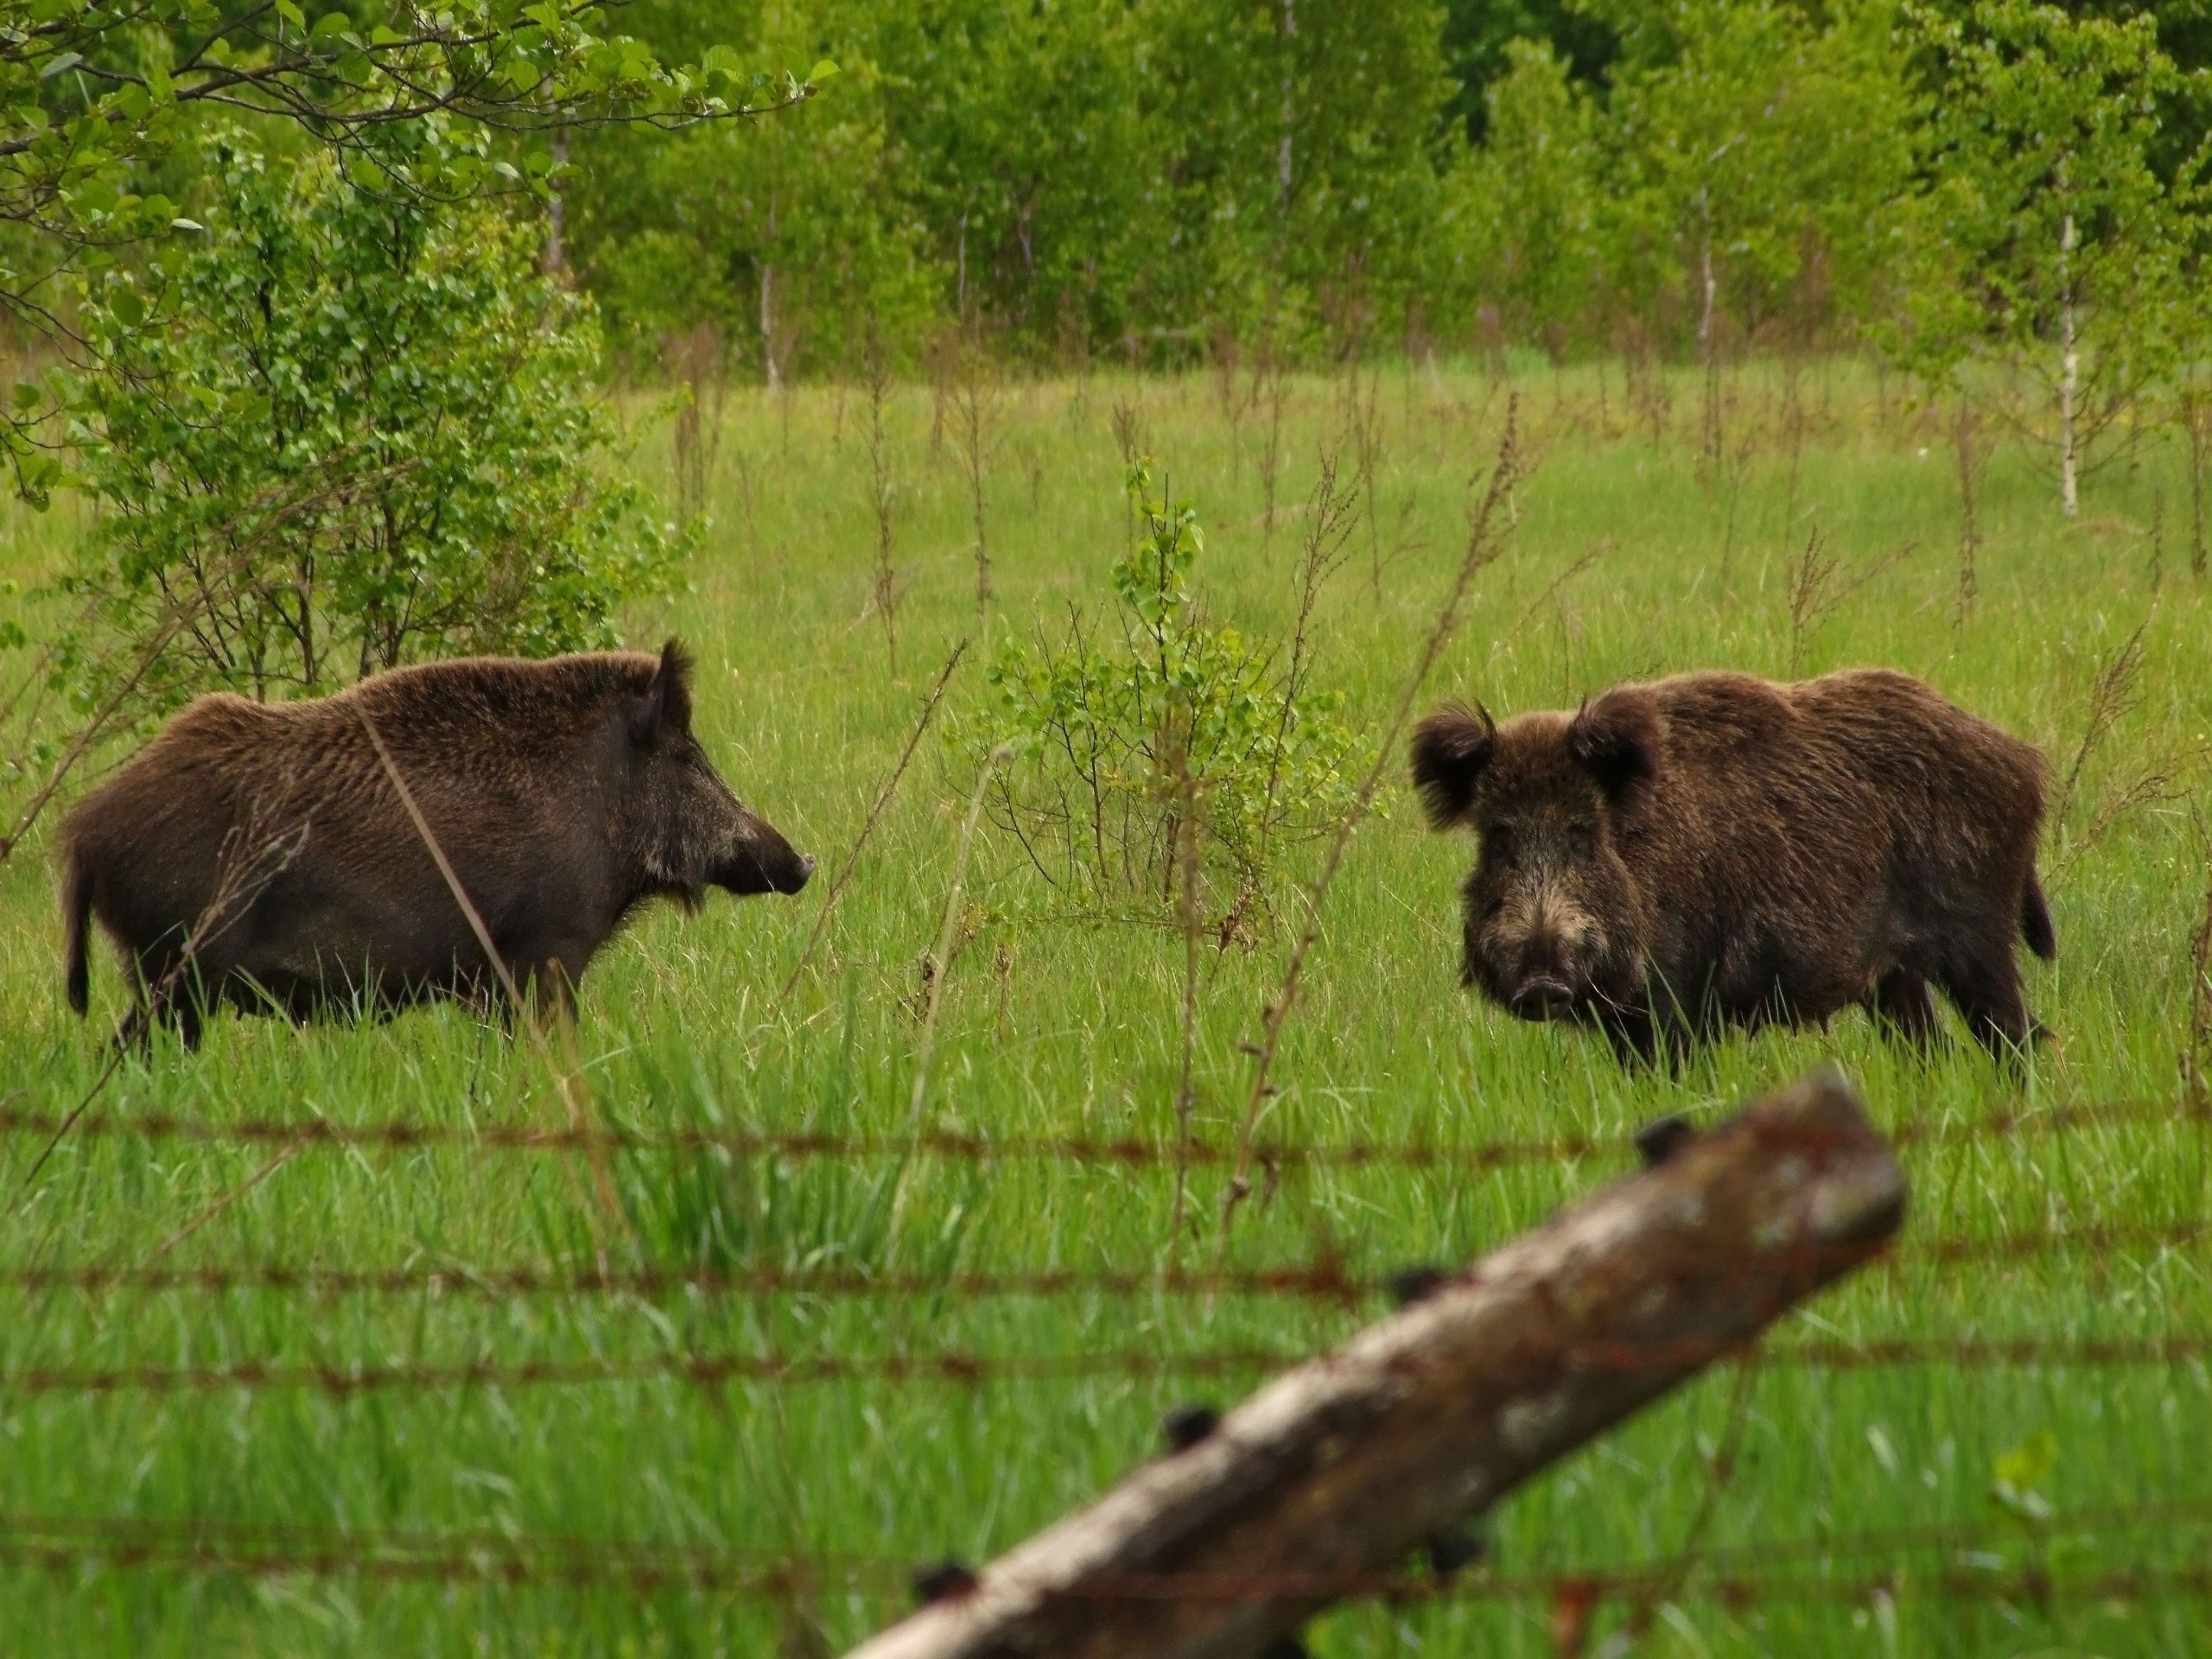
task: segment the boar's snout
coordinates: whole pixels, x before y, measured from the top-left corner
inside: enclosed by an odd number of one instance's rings
[[[797,851],[778,830],[750,812],[743,812],[731,852],[714,878],[716,884],[741,897],[768,893],[794,894],[804,888],[817,867],[816,856]]]
[[[1576,996],[1573,988],[1566,981],[1551,975],[1541,974],[1527,976],[1513,992],[1510,1003],[1511,1012],[1522,1019],[1540,1021],[1566,1018],[1572,1011]]]

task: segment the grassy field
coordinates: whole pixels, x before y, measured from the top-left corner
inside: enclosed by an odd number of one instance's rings
[[[1422,702],[1478,695],[1500,713],[1569,702],[1610,682],[1700,665],[1786,675],[1891,664],[2037,743],[2060,779],[2077,770],[2099,679],[2139,629],[2141,664],[2046,832],[2056,966],[2031,965],[2030,999],[2054,1033],[2025,1077],[1994,1071],[1971,1046],[1924,1064],[1883,1045],[1853,1014],[1825,1032],[1736,1038],[1703,1052],[1680,1076],[1623,1073],[1602,1045],[1478,1007],[1456,984],[1458,838],[1431,836],[1393,765],[1382,813],[1357,833],[1277,1063],[1269,1133],[1319,1143],[1592,1136],[1612,1154],[1480,1173],[1389,1167],[1289,1170],[1237,1215],[1233,1260],[1277,1265],[1337,1252],[1355,1274],[1468,1258],[1629,1166],[1627,1136],[1668,1112],[1709,1116],[1831,1057],[1886,1124],[1967,1125],[1997,1113],[2141,1102],[2151,1109],[2054,1132],[1916,1143],[1908,1235],[1895,1271],[1870,1273],[1786,1322],[1776,1341],[1813,1335],[2122,1340],[2212,1334],[2205,1250],[2150,1242],[2024,1254],[2018,1260],[1939,1262],[1933,1243],[2203,1219],[2212,1198],[2212,1138],[2178,1101],[2207,856],[2190,804],[2206,802],[2212,742],[2212,583],[2188,574],[2186,482],[2177,451],[2152,447],[2094,478],[2070,525],[2039,459],[1999,448],[1983,482],[1977,599],[1959,614],[1958,495],[1948,436],[1842,364],[1809,374],[1801,452],[1783,441],[1780,378],[1731,380],[1718,467],[1700,467],[1697,383],[1683,376],[1656,433],[1624,399],[1619,373],[1523,376],[1521,415],[1534,475]],[[1236,1397],[1237,1379],[855,1379],[773,1385],[654,1374],[671,1357],[1308,1351],[1380,1312],[1281,1296],[702,1294],[695,1290],[513,1297],[460,1287],[302,1295],[280,1287],[90,1292],[0,1287],[0,1653],[181,1655],[813,1653],[857,1638],[906,1605],[903,1591],[828,1568],[795,1593],[449,1575],[235,1570],[101,1554],[61,1523],[124,1518],[303,1530],[620,1541],[723,1552],[978,1560],[1087,1498],[1154,1452],[1161,1413],[1189,1397]],[[1663,1560],[1704,1501],[1714,1449],[1741,1438],[1701,1550],[1936,1524],[1971,1535],[1942,1549],[1811,1553],[1802,1572],[1891,1590],[1732,1602],[1693,1577],[1642,1649],[1673,1654],[2085,1654],[2204,1651],[2207,1606],[2187,1596],[1943,1594],[1944,1573],[2202,1568],[2212,1538],[2203,1357],[2096,1367],[2059,1363],[1762,1370],[1738,1421],[1726,1376],[1707,1376],[1510,1501],[1491,1529],[1495,1569],[1539,1574]],[[846,1267],[866,1274],[1045,1268],[1154,1270],[1205,1261],[1224,1190],[1218,1169],[1195,1173],[1185,1237],[1172,1240],[1168,1166],[734,1157],[655,1151],[576,1160],[467,1146],[340,1149],[73,1134],[0,1138],[0,1264],[526,1268]],[[950,438],[933,452],[930,393],[901,391],[892,412],[903,650],[894,680],[876,618],[864,403],[855,392],[736,395],[707,480],[713,515],[688,591],[630,620],[630,637],[697,649],[699,728],[732,784],[835,869],[954,640],[970,627],[969,482]],[[823,899],[715,900],[696,918],[652,912],[601,958],[575,1039],[590,1110],[611,1124],[898,1135],[910,1126],[918,966],[941,927],[973,766],[931,738],[869,846],[807,973],[779,996]],[[986,1135],[1175,1135],[1184,942],[1170,931],[1039,917],[1019,850],[986,832],[973,861],[963,934],[945,979],[925,1122]],[[1195,503],[1210,536],[1195,576],[1216,614],[1260,632],[1288,626],[1299,518],[1262,526],[1264,411],[1231,419],[1211,377],[1011,385],[988,458],[995,635],[1103,604],[1125,529],[1116,411]],[[202,1050],[124,1067],[100,1089],[96,1111],[121,1118],[550,1124],[563,1119],[550,1067],[456,1009],[365,1029],[219,1020]],[[1471,480],[1495,453],[1507,398],[1480,372],[1385,371],[1374,389],[1376,547],[1364,525],[1322,605],[1318,674],[1379,737],[1458,563]],[[19,1113],[67,1112],[94,1088],[123,1001],[111,957],[81,1025],[63,1003],[54,874],[44,841],[0,865],[0,1094]],[[1230,1144],[1288,939],[1209,952],[1199,987],[1196,1132]],[[1363,1608],[1319,1623],[1316,1656],[1550,1654],[1552,1610],[1540,1600]],[[435,1389],[273,1382],[179,1390],[185,1375],[249,1363],[330,1369],[606,1363],[612,1380],[518,1377]],[[1287,504],[1308,491],[1325,448],[1343,448],[1340,387],[1289,382],[1281,443]],[[7,522],[1,575],[29,592],[72,530],[67,512]],[[2000,1459],[2053,1449],[2039,1535],[1994,1497]],[[1840,561],[1831,604],[1793,624],[1791,566],[1814,528]],[[672,479],[663,432],[650,429],[635,461],[656,486]],[[2068,1522],[2115,1507],[2183,1504],[2145,1522]],[[954,681],[954,712],[981,705],[980,663]]]

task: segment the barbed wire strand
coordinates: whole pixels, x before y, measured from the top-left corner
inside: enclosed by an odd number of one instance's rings
[[[270,1143],[399,1152],[451,1148],[486,1154],[601,1151],[613,1153],[703,1152],[853,1160],[926,1156],[979,1162],[1046,1161],[1172,1167],[1179,1155],[1194,1166],[1236,1166],[1237,1147],[1194,1141],[1185,1147],[1178,1136],[991,1135],[949,1129],[896,1135],[702,1127],[647,1131],[607,1127],[449,1123],[414,1120],[344,1122],[315,1116],[214,1121],[161,1112],[131,1115],[104,1111],[72,1124],[71,1137],[251,1145]],[[1255,1142],[1251,1160],[1280,1169],[1381,1167],[1473,1170],[1599,1159],[1624,1161],[1635,1156],[1631,1136],[1626,1133],[1484,1141],[1462,1147],[1391,1142]],[[2071,1103],[2043,1110],[2001,1111],[1974,1120],[1904,1123],[1879,1131],[1895,1148],[1953,1145],[2120,1127],[2181,1128],[2212,1124],[2212,1103],[2177,1099]],[[60,1116],[35,1109],[0,1104],[0,1135],[50,1135],[61,1124]],[[1818,1130],[1805,1132],[1808,1147],[1826,1144]]]
[[[359,1268],[308,1263],[216,1262],[188,1266],[0,1266],[0,1287],[36,1294],[205,1294],[265,1293],[321,1297],[447,1297],[494,1300],[572,1296],[804,1295],[852,1299],[1195,1296],[1217,1292],[1357,1306],[1400,1294],[1400,1275],[1357,1274],[1326,1261],[1212,1273],[1157,1268],[1052,1268],[932,1272],[818,1266],[613,1269],[534,1264]],[[2183,1249],[2212,1240],[2212,1220],[2044,1229],[1983,1238],[1958,1236],[1905,1243],[1868,1265],[1894,1274],[1965,1264],[2003,1265],[2088,1252],[2162,1252]]]

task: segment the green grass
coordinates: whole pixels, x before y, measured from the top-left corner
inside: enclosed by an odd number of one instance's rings
[[[1619,376],[1527,374],[1522,415],[1537,470],[1424,702],[1478,694],[1499,713],[1567,702],[1618,678],[1715,664],[1777,675],[1872,663],[1908,670],[2072,766],[2098,669],[2142,626],[2138,699],[2089,758],[2044,855],[2063,954],[2030,970],[2031,1003],[2056,1038],[2015,1081],[1966,1049],[1923,1065],[1878,1043],[1863,1019],[1717,1044],[1676,1077],[1621,1072],[1598,1041],[1504,1020],[1457,988],[1455,894],[1470,849],[1425,832],[1394,768],[1384,816],[1358,830],[1286,1037],[1267,1128],[1284,1139],[1434,1143],[1590,1134],[1623,1154],[1499,1168],[1294,1170],[1238,1215],[1236,1260],[1289,1264],[1334,1249],[1358,1273],[1474,1255],[1627,1167],[1626,1137],[1662,1112],[1711,1115],[1833,1056],[1886,1123],[1965,1124],[2008,1109],[2174,1098],[2206,853],[2190,822],[2212,741],[2212,584],[2187,575],[2187,482],[2170,448],[2097,475],[2072,525],[2036,457],[2001,449],[1984,486],[1979,601],[1955,622],[1956,495],[1947,442],[1843,364],[1808,378],[1811,433],[1792,484],[1772,376],[1731,383],[1731,480],[1699,482],[1694,380],[1675,383],[1672,432],[1624,431]],[[669,1377],[419,1392],[29,1390],[31,1370],[305,1362],[341,1368],[772,1351],[791,1356],[1320,1348],[1380,1311],[1263,1297],[877,1298],[81,1294],[0,1289],[0,1508],[6,1515],[620,1539],[722,1549],[978,1560],[1093,1496],[1153,1452],[1163,1409],[1243,1384],[1128,1379],[701,1386]],[[71,1136],[27,1185],[37,1137],[0,1139],[0,1262],[134,1265],[197,1220],[163,1266],[836,1265],[868,1270],[1133,1269],[1206,1258],[1224,1174],[1194,1176],[1189,1236],[1171,1248],[1169,1168],[634,1154],[605,1169],[626,1219],[604,1215],[589,1166],[541,1153],[305,1150],[212,1217],[275,1148]],[[874,539],[858,396],[735,397],[712,480],[713,528],[687,594],[630,621],[633,640],[678,631],[699,652],[699,727],[740,794],[835,869],[973,604],[965,478],[952,443],[932,454],[926,391],[895,406],[903,673],[893,682],[867,602]],[[576,1041],[594,1111],[645,1132],[697,1124],[896,1135],[908,1125],[918,958],[936,943],[971,773],[931,740],[868,849],[814,968],[779,1001],[823,891],[646,917],[586,980]],[[2058,1451],[2044,1490],[2057,1513],[2185,1499],[2197,1518],[2051,1539],[2054,1571],[2202,1564],[2212,1534],[2212,1478],[2198,1462],[2212,1392],[2202,1360],[2166,1365],[1773,1369],[1757,1377],[1708,1551],[1929,1523],[1983,1530],[1977,1559],[2024,1566],[2030,1543],[1991,1497],[1998,1459],[2048,1430]],[[0,1536],[0,1652],[66,1654],[765,1654],[810,1621],[842,1644],[902,1610],[898,1587],[836,1580],[783,1602],[704,1592],[29,1561]],[[985,836],[969,882],[975,932],[950,969],[926,1119],[983,1135],[1173,1136],[1182,941],[1156,930],[1039,921],[1015,850]],[[1122,401],[1210,533],[1196,579],[1214,613],[1263,631],[1287,625],[1299,519],[1262,533],[1257,417],[1231,423],[1210,378],[1009,388],[988,478],[1000,634],[1098,601],[1125,522],[1110,406]],[[222,1019],[194,1056],[166,1046],[105,1085],[101,1112],[465,1124],[557,1121],[563,1109],[536,1054],[442,1009],[359,1030]],[[1382,545],[1411,544],[1372,582],[1364,531],[1324,604],[1320,674],[1379,734],[1460,553],[1471,474],[1494,453],[1505,401],[1481,374],[1385,373],[1377,499]],[[1669,1655],[2202,1651],[2202,1599],[1987,1604],[1935,1593],[1956,1551],[1810,1562],[1840,1581],[1902,1568],[1895,1599],[1726,1603],[1691,1585],[1645,1644]],[[1866,1274],[1784,1323],[1791,1335],[2131,1338],[2212,1332],[2204,1249],[2084,1251]],[[2204,1217],[2212,1135],[2157,1116],[2069,1132],[1916,1144],[1907,1242]],[[1491,1525],[1500,1573],[1649,1561],[1681,1546],[1730,1417],[1726,1376],[1690,1386],[1505,1503]],[[0,1089],[19,1109],[65,1112],[94,1085],[122,988],[103,953],[91,1024],[65,1010],[48,848],[36,837],[0,868]],[[1200,1135],[1230,1143],[1287,938],[1207,957],[1196,1063]],[[1474,1602],[1337,1613],[1312,1630],[1315,1654],[1548,1654],[1546,1606]],[[1786,563],[1814,524],[1851,570],[1911,549],[1794,639]],[[1339,394],[1295,380],[1284,423],[1284,495],[1304,497]],[[10,519],[1,575],[34,585],[74,526],[65,511]],[[2160,797],[2098,821],[2149,772]],[[635,463],[653,481],[671,475],[655,434]],[[980,702],[971,663],[952,706]]]

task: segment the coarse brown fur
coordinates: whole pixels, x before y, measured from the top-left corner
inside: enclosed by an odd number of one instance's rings
[[[2056,941],[2034,868],[2045,772],[2041,753],[1903,674],[1863,669],[1785,685],[1734,672],[1700,672],[1612,689],[1575,712],[1530,712],[1497,725],[1485,711],[1450,709],[1422,721],[1411,741],[1412,772],[1435,828],[1468,824],[1481,838],[1478,862],[1465,887],[1464,981],[1524,1018],[1569,1017],[1602,1027],[1623,1055],[1655,1058],[1729,1023],[1820,1022],[1859,1002],[1888,1030],[1925,1045],[1937,1028],[1929,985],[1941,987],[1992,1052],[2017,1054],[2037,1032],[2022,1000],[2015,941],[2050,958]]]
[[[143,1029],[145,1014],[175,1020],[188,1041],[197,1040],[202,1009],[221,1001],[303,1018],[445,995],[486,1001],[500,994],[500,972],[565,1004],[592,957],[639,903],[660,895],[696,908],[711,885],[741,893],[798,891],[815,862],[737,801],[691,734],[688,664],[672,640],[661,654],[587,653],[541,661],[479,658],[397,669],[325,698],[270,706],[226,694],[199,698],[68,816],[63,833],[67,996],[80,1014],[87,1003],[86,931],[95,918],[123,952],[149,1003],[125,1028]],[[379,740],[497,950],[496,969],[407,810],[375,746]]]

